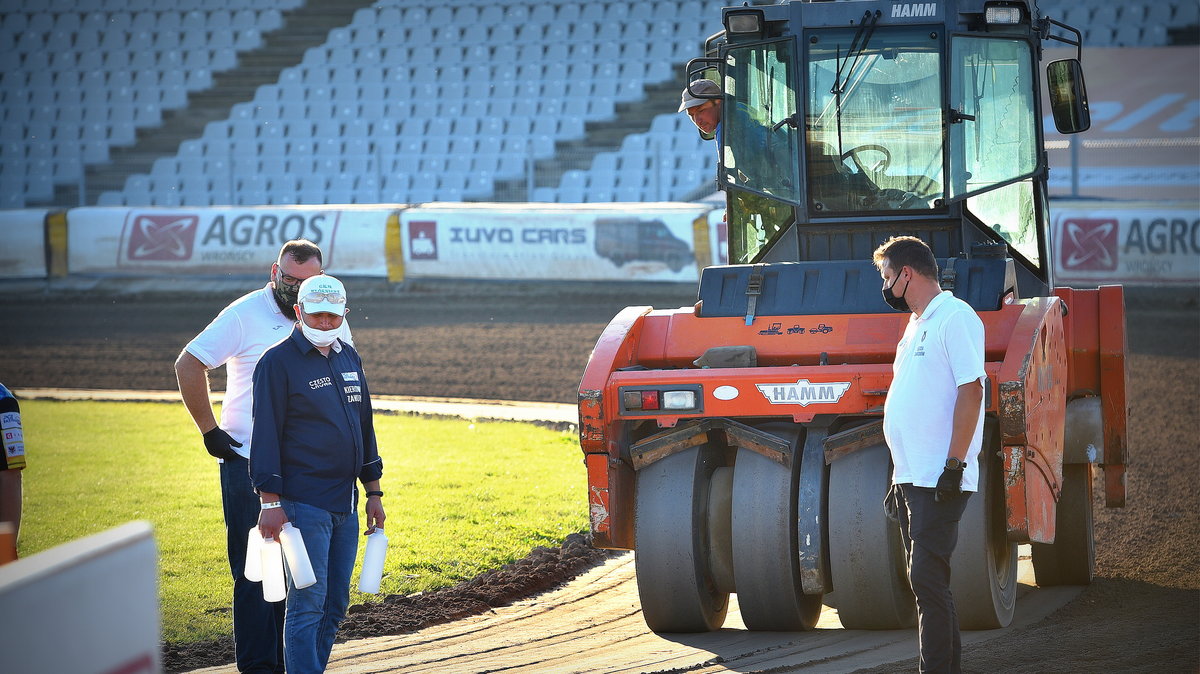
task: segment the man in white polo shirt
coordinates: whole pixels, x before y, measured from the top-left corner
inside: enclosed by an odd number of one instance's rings
[[[982,446],[984,361],[984,326],[971,306],[939,287],[937,263],[928,245],[913,236],[891,237],[874,252],[874,262],[883,277],[883,298],[893,309],[912,312],[895,357],[893,378],[884,408],[884,433],[894,463],[893,490],[899,490],[898,512],[908,564],[908,577],[918,605],[920,672],[961,672],[961,643],[957,617],[950,588],[950,560],[957,541],[958,525],[971,493],[978,489],[978,457]]]
[[[180,354],[175,364],[181,398],[203,436],[206,451],[220,461],[220,476],[230,569],[234,578],[233,619],[236,663],[240,672],[284,672],[283,643],[284,604],[265,602],[260,583],[252,583],[243,576],[248,531],[258,523],[261,503],[250,482],[248,463],[252,430],[252,378],[256,364],[266,349],[289,336],[295,323],[294,307],[301,282],[322,272],[322,252],[314,242],[294,239],[283,245],[266,286],[245,295],[228,305]],[[219,426],[212,412],[207,371],[227,364],[227,384]],[[347,323],[340,338],[352,344]]]

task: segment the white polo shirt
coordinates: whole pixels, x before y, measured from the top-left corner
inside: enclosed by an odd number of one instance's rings
[[[243,457],[249,458],[252,429],[252,378],[256,364],[266,349],[289,336],[295,323],[294,315],[282,313],[274,298],[272,288],[269,283],[263,288],[244,295],[223,309],[212,322],[187,345],[185,349],[211,370],[226,364],[227,382],[219,426],[243,446],[232,448]],[[342,338],[353,346],[348,322],[343,322]]]
[[[943,291],[929,303],[921,316],[912,315],[897,349],[893,367],[894,377],[885,402],[884,433],[894,462],[893,483],[935,488],[949,454],[954,410],[959,386],[985,377],[984,362],[984,326],[972,307],[948,291]],[[979,419],[967,455],[962,484],[963,491],[978,491],[978,456],[982,446],[983,404],[981,400]]]

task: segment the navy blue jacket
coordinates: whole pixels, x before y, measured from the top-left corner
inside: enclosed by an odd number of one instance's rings
[[[253,379],[253,429],[249,467],[253,488],[333,512],[350,512],[355,509],[355,478],[365,483],[382,477],[382,465],[377,448],[368,387],[359,355],[354,348],[342,342],[340,352],[331,349],[328,358],[312,345],[297,326],[289,337],[266,350],[255,368]]]

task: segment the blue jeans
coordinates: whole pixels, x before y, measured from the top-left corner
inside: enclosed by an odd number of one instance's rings
[[[247,459],[239,458],[225,461],[219,465],[223,508],[227,538],[227,552],[234,583],[232,612],[236,663],[239,671],[268,674],[284,672],[283,642],[284,606],[282,602],[272,603],[264,601],[261,583],[248,581],[244,576],[247,536],[249,529],[257,526],[260,509],[260,500],[251,487]]]
[[[289,570],[284,633],[284,651],[288,673],[293,674],[316,674],[324,671],[328,662],[338,627],[345,617],[349,602],[350,580],[357,553],[358,523],[357,512],[337,513],[287,499],[281,499],[281,504],[289,520],[302,534],[316,580],[315,584],[303,589],[296,589]]]
[[[916,601],[918,615],[919,671],[923,673],[958,674],[961,670],[961,642],[959,624],[950,587],[951,571],[950,561],[957,542],[958,526],[971,493],[966,491],[951,500],[935,501],[935,489],[900,484],[902,506],[899,510],[901,531],[908,564],[908,576]]]

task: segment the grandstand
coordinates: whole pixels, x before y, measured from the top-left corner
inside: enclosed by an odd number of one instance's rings
[[[586,202],[682,200],[711,191],[713,155],[684,116],[675,113],[684,62],[698,55],[704,38],[720,30],[720,0],[674,2],[553,0],[544,2],[377,0],[0,0],[0,207],[100,205],[210,205],[388,203],[473,200]],[[1082,28],[1091,46],[1156,46],[1195,41],[1196,0],[1137,0],[1119,5],[1105,0],[1042,0],[1043,11]]]

